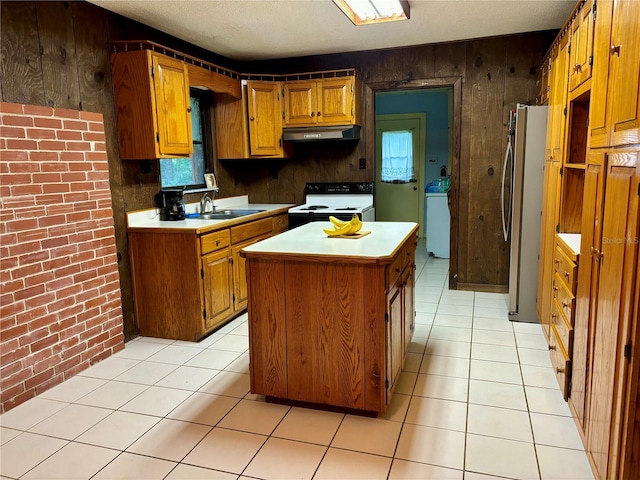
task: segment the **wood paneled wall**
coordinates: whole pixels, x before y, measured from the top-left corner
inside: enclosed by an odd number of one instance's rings
[[[1,40],[2,58],[0,87],[3,101],[71,108],[101,113],[104,117],[119,262],[126,339],[136,335],[126,233],[125,212],[154,206],[153,195],[159,190],[157,163],[121,162],[118,153],[113,90],[109,61],[108,40],[147,39],[237,71],[282,73],[356,67],[366,83],[390,82],[400,88],[409,81],[445,77],[460,77],[462,81],[461,123],[459,171],[459,214],[457,282],[461,287],[504,288],[508,282],[508,246],[500,238],[500,170],[505,147],[508,112],[518,102],[533,103],[536,96],[537,70],[555,31],[399,49],[308,57],[275,61],[239,64],[84,2],[1,2]],[[366,138],[356,143],[296,145],[295,159],[284,161],[218,162],[216,170],[223,197],[247,193],[253,202],[302,203],[304,183],[308,181],[369,181],[374,179],[374,159],[366,157]],[[366,158],[367,169],[359,169],[359,158]]]
[[[508,281],[509,245],[502,238],[500,206],[501,170],[506,147],[509,112],[518,103],[535,104],[538,71],[545,53],[556,32],[538,32],[519,35],[397,49],[309,57],[253,63],[250,71],[287,73],[355,67],[366,85],[388,83],[392,89],[408,88],[444,77],[462,79],[461,108],[453,113],[460,125],[460,138],[454,139],[459,145],[457,200],[458,231],[453,233],[457,240],[457,271],[453,272],[458,288],[506,291]],[[222,189],[226,192],[248,192],[251,199],[302,202],[305,181],[370,181],[374,179],[374,158],[368,157],[365,137],[356,145],[298,144],[295,150],[296,159],[281,166],[277,179],[272,178],[268,168],[244,176],[236,174],[237,164],[223,164],[220,169]],[[366,158],[367,170],[358,169],[359,158]]]

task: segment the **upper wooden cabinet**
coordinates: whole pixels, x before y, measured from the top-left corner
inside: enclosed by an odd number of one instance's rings
[[[284,99],[284,126],[289,127],[297,126],[332,125],[359,124],[359,117],[361,94],[361,84],[355,75],[341,77],[306,80],[288,81],[284,83],[283,93]]]
[[[550,62],[549,84],[550,84],[548,117],[547,128],[547,141],[545,157],[547,160],[562,161],[564,151],[566,110],[568,83],[568,59],[569,35],[567,34],[561,40],[557,48],[552,52]]]
[[[121,159],[149,159],[192,155],[192,139],[188,74],[186,65],[182,62],[149,50],[113,53],[111,58],[116,104],[120,155]]]
[[[292,156],[292,147],[284,143],[282,139],[282,83],[275,81],[243,81],[243,99],[237,99],[228,94],[216,94],[214,110],[215,114],[217,155],[218,159],[287,158]]]
[[[640,21],[640,2],[633,0],[622,0],[614,2],[607,0],[599,0],[595,25],[594,62],[589,123],[589,147],[594,148],[627,145],[640,143]]]
[[[282,121],[281,84],[276,82],[248,81],[246,87],[248,118],[249,142],[249,150],[251,155],[266,156],[283,156]]]
[[[584,82],[591,77],[591,68],[593,60],[594,17],[595,5],[593,0],[588,0],[581,8],[572,23],[571,32],[571,40],[569,70],[570,71],[569,86],[572,91]]]

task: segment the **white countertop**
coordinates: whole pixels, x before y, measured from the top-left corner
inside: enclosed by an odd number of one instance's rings
[[[561,233],[556,234],[570,250],[571,249],[575,256],[579,256],[580,252],[581,244],[581,234]]]
[[[321,221],[309,223],[251,245],[242,250],[247,253],[314,255],[368,258],[377,258],[390,257],[401,243],[407,238],[418,224],[411,222],[363,222],[362,231],[370,231],[370,234],[356,239],[327,237],[322,228],[334,228],[330,222]]]
[[[267,216],[272,212],[277,210],[294,206],[294,204],[269,204],[249,203],[247,195],[216,199],[214,202],[214,207],[219,210],[230,209],[240,209],[265,210],[263,212],[234,219],[228,219],[218,220],[194,218],[187,218],[183,220],[171,221],[164,221],[160,220],[158,209],[150,209],[132,212],[127,213],[127,225],[129,229],[137,228],[160,229],[170,229],[182,231],[199,231],[208,227],[222,226],[222,224],[235,224],[244,222],[263,216]],[[193,203],[186,206],[187,213],[195,213],[199,211],[199,203]]]

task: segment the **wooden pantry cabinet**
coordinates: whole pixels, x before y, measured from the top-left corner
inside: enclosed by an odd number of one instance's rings
[[[298,127],[322,125],[335,125],[360,124],[361,83],[354,74],[340,77],[306,80],[288,81],[284,82],[283,90],[284,104],[284,127]]]
[[[247,291],[244,259],[238,253],[245,247],[282,231],[286,214],[279,214],[203,233],[172,229],[137,228],[128,232],[134,294],[135,314],[140,335],[188,341],[196,341],[244,311],[247,305]]]
[[[190,156],[193,150],[192,141],[190,96],[187,66],[183,62],[150,50],[140,50],[114,53],[111,57],[112,70],[116,107],[119,149],[121,159],[152,159]]]
[[[538,287],[539,318],[548,336],[551,359],[562,389],[578,426],[595,477],[599,480],[634,480],[640,477],[640,401],[638,383],[640,375],[640,326],[638,320],[640,297],[639,261],[640,143],[639,127],[640,61],[640,1],[586,0],[579,3],[555,42],[545,61],[552,65],[548,78],[550,112],[547,141],[547,160],[560,161],[557,197],[547,190],[555,185],[545,177],[545,198],[558,198],[557,211],[551,201],[544,203],[542,239],[558,233],[580,235],[579,267],[573,267],[559,251],[549,252],[549,243],[541,243],[540,270],[543,274]],[[553,65],[560,65],[566,45],[570,45],[567,95],[558,105],[553,91],[560,80],[554,78]],[[554,282],[548,284],[550,259],[560,262],[553,272]],[[589,25],[594,37],[589,45]]]

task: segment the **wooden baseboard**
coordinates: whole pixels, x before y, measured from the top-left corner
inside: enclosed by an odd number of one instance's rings
[[[477,291],[481,292],[504,293],[508,293],[508,286],[504,285],[494,285],[482,284],[464,283],[458,282],[457,287],[458,290]]]

